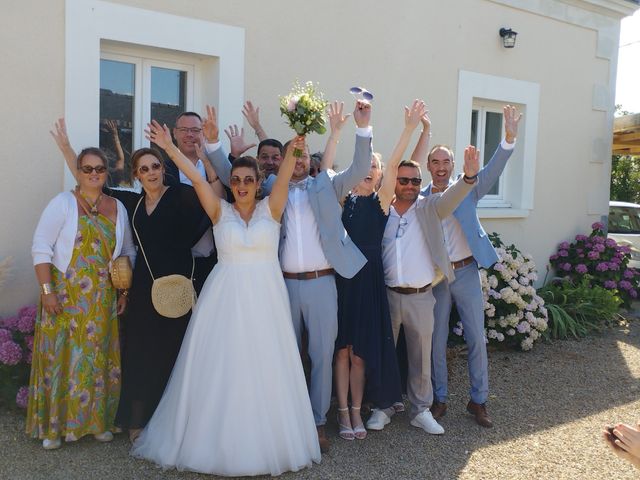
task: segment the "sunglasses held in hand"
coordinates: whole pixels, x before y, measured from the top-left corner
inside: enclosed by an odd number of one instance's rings
[[[364,100],[369,102],[373,100],[374,96],[371,92],[362,87],[351,87],[350,89],[350,93],[356,97],[357,99]]]

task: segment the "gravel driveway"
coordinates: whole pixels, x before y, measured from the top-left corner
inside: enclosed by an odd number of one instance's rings
[[[610,454],[599,436],[602,425],[614,421],[632,422],[640,420],[640,322],[635,321],[581,341],[564,341],[537,345],[530,353],[494,351],[490,353],[490,375],[491,395],[488,408],[496,426],[492,429],[481,429],[465,411],[468,390],[465,358],[461,353],[451,361],[451,395],[448,412],[441,422],[446,431],[444,436],[430,436],[410,426],[405,414],[396,415],[392,423],[381,432],[372,432],[365,441],[346,442],[338,439],[333,412],[327,429],[333,441],[330,453],[323,456],[322,463],[302,472],[285,474],[282,479],[345,479],[349,478],[442,479],[563,479],[640,478],[639,472]],[[163,472],[152,465],[128,456],[129,445],[125,435],[118,435],[111,444],[99,444],[89,437],[55,451],[44,451],[38,442],[27,438],[23,431],[23,418],[16,412],[1,411],[0,416],[0,442],[3,458],[0,464],[0,479],[25,480],[48,479],[202,479],[210,476],[172,471]]]

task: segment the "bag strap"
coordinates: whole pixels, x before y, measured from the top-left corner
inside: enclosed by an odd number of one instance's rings
[[[145,262],[147,266],[152,279],[155,281],[155,278],[150,267],[148,260],[144,251],[142,243],[135,226],[135,222],[136,214],[138,210],[140,204],[145,197],[142,195],[137,203],[133,213],[131,221],[131,225],[137,238],[140,249],[142,251]],[[192,254],[192,270],[190,278],[192,282],[195,269],[195,260]]]
[[[89,220],[101,238],[105,245],[109,245],[102,231],[96,224],[93,220],[95,220],[93,216],[90,212],[85,204],[86,202],[76,191],[72,190],[71,192],[76,198],[86,214]],[[109,264],[111,264],[112,259],[115,252],[115,247],[109,259]]]

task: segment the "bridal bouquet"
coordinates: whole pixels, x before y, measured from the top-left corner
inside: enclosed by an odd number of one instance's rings
[[[296,80],[290,93],[284,96],[280,97],[280,107],[281,115],[286,117],[289,125],[298,135],[304,136],[310,133],[324,134],[326,132],[325,115],[325,111],[327,104],[321,92],[319,92],[313,82],[309,81],[302,85]],[[301,151],[297,156],[301,155]]]

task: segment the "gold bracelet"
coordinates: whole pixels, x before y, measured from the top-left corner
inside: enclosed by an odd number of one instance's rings
[[[120,295],[124,297],[128,297],[129,293],[128,289],[123,289],[118,291]]]
[[[41,285],[41,291],[43,295],[48,295],[52,293],[53,293],[53,289],[51,283],[47,282],[42,284]]]

